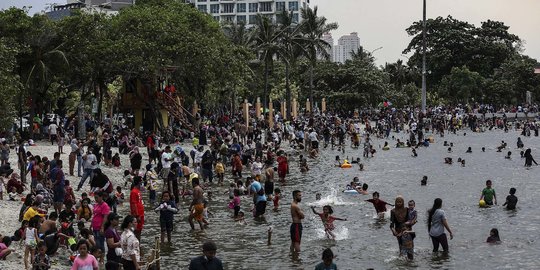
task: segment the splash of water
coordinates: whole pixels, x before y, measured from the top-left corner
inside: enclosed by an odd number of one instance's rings
[[[321,199],[310,203],[308,205],[312,206],[316,206],[320,207],[326,205],[351,205],[355,204],[352,202],[348,202],[344,201],[341,197],[338,196],[338,190],[334,188],[331,188],[330,192],[331,193],[327,195],[321,194],[325,197],[321,197]]]
[[[336,228],[333,232],[335,236],[335,240],[338,241],[344,240],[349,238],[349,231],[347,227],[343,226],[336,226]],[[319,239],[327,239],[327,237],[324,229],[321,224],[321,227],[316,229],[316,238]]]

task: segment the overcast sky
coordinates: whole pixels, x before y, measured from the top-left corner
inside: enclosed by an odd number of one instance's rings
[[[332,33],[336,41],[342,35],[357,31],[366,50],[371,51],[380,47],[384,47],[374,52],[378,65],[387,62],[394,62],[399,59],[407,60],[400,54],[410,41],[404,29],[411,25],[414,21],[422,19],[422,0],[311,0],[311,6],[319,6],[319,14],[327,17],[330,22],[337,22],[340,28]],[[479,26],[481,22],[489,19],[502,21],[510,28],[510,32],[517,35],[525,42],[524,53],[536,59],[540,59],[540,0],[427,0],[427,17],[432,18],[451,15],[455,18]],[[66,3],[66,0],[0,0],[0,9],[6,8],[10,6],[33,6],[30,12],[32,14],[44,9],[48,4],[53,2]]]

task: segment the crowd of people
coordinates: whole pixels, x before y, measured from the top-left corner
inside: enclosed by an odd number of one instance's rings
[[[208,229],[208,216],[212,214],[208,207],[208,201],[217,187],[228,186],[229,208],[235,221],[244,222],[248,212],[256,219],[264,219],[269,204],[278,210],[282,192],[291,193],[293,200],[290,206],[292,222],[290,227],[291,253],[301,252],[302,222],[305,216],[301,206],[302,191],[275,187],[286,182],[292,159],[297,160],[301,172],[309,172],[309,159],[317,159],[322,148],[332,148],[342,152],[361,153],[367,160],[376,154],[372,138],[389,139],[392,132],[406,132],[408,139],[404,142],[397,141],[396,147],[411,147],[414,157],[420,147],[428,147],[432,140],[423,134],[441,137],[464,129],[479,132],[493,129],[510,130],[517,129],[522,130],[521,136],[538,136],[539,124],[535,121],[510,121],[507,116],[487,118],[478,113],[483,108],[457,107],[439,108],[430,109],[426,115],[413,109],[397,109],[389,108],[378,111],[368,110],[359,112],[306,114],[293,121],[285,121],[279,113],[274,116],[273,127],[265,119],[252,119],[248,125],[240,116],[218,115],[201,116],[199,130],[190,134],[184,131],[175,141],[165,141],[156,132],[140,134],[126,125],[116,126],[109,121],[87,123],[85,139],[75,133],[72,122],[55,120],[46,128],[50,142],[58,144],[58,152],[53,153],[52,158],[32,154],[29,147],[35,142],[19,138],[12,147],[4,140],[1,147],[0,188],[5,186],[9,200],[22,201],[19,218],[21,225],[14,233],[0,237],[0,258],[6,258],[12,250],[9,245],[18,241],[24,243],[24,264],[26,269],[50,269],[50,258],[62,247],[71,252],[72,269],[98,269],[101,264],[107,269],[141,269],[140,242],[145,223],[145,205],[158,213],[162,243],[172,242],[175,214],[183,211],[179,206],[184,200],[191,201],[186,210],[190,229]],[[418,219],[413,199],[405,207],[405,199],[397,196],[394,206],[380,199],[376,190],[368,201],[373,204],[377,213],[384,219],[388,205],[394,207],[390,212],[390,229],[398,241],[400,253],[411,261],[414,257],[414,225]],[[447,253],[449,249],[445,229],[453,239],[453,233],[442,209],[442,199],[436,198],[428,215],[428,228],[435,252],[441,247]],[[224,269],[221,261],[215,257],[217,248],[215,243],[209,241],[202,244],[203,256],[192,259],[189,269]],[[326,205],[321,213],[311,210],[321,218],[327,238],[335,239],[333,221],[347,219],[334,217],[332,206]],[[482,190],[481,200],[488,206],[497,203],[495,193],[489,180],[486,189]],[[322,256],[323,262],[315,269],[336,269],[331,249],[326,249]],[[106,166],[125,170],[121,185],[103,172]],[[516,190],[512,189],[504,206],[514,210],[517,202]],[[353,181],[350,186],[360,194],[368,195],[368,185]],[[526,167],[536,163],[529,148],[522,152]],[[357,164],[360,171],[365,168],[359,159],[345,162],[336,157],[337,166]],[[64,153],[64,142],[69,142],[68,165],[66,169],[61,157]],[[129,213],[122,217],[119,208],[125,203],[129,203]],[[489,242],[499,239],[498,232],[494,227],[490,234]],[[7,161],[17,159],[18,174]],[[121,156],[126,155],[130,164],[121,164]],[[147,159],[138,148],[146,147]],[[519,148],[526,149],[520,138],[517,144]],[[428,184],[426,175],[421,185]],[[191,145],[186,144],[185,139],[191,139]],[[4,192],[0,189],[0,200]],[[503,143],[500,150],[507,147]]]

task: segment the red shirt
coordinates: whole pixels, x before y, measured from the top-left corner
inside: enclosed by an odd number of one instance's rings
[[[373,203],[371,204],[373,204],[375,208],[377,213],[386,212],[387,210],[386,206],[387,204],[386,202],[379,199],[376,203],[374,199],[370,199],[366,201]]]
[[[287,158],[284,156],[280,156],[277,158],[278,166],[278,170],[283,171],[287,171],[288,169],[288,165]]]
[[[131,190],[130,195],[130,203],[131,215],[132,215],[136,217],[144,217],[144,205],[143,207],[142,197],[139,189],[135,187]]]

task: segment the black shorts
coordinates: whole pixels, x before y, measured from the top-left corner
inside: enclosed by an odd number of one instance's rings
[[[260,201],[256,203],[256,208],[255,217],[257,217],[261,216],[265,214],[266,206],[267,202],[265,201]]]
[[[160,220],[160,225],[162,233],[163,232],[172,232],[173,230],[173,220]]]
[[[56,141],[57,139],[57,135],[51,135],[50,138],[51,136],[51,141]]]
[[[317,141],[313,141],[312,140],[311,145],[313,149],[318,149],[319,147],[319,142]]]
[[[299,243],[301,242],[303,227],[301,223],[292,223],[290,227],[290,231],[291,241],[294,243]]]

